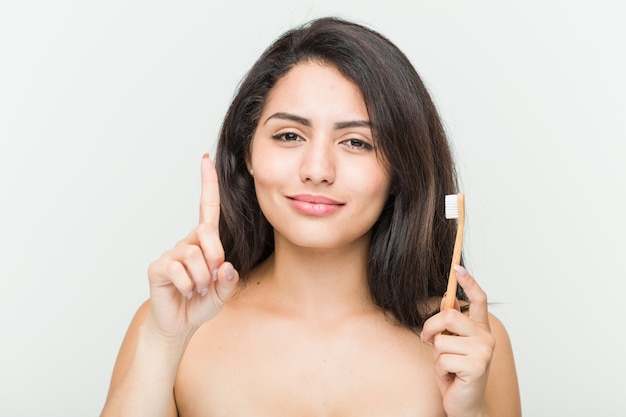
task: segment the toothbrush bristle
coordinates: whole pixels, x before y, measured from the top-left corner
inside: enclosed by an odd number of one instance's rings
[[[446,219],[455,219],[459,217],[458,194],[453,194],[451,195],[445,195],[445,215]]]

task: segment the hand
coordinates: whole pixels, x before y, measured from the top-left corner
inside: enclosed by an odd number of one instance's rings
[[[204,154],[201,163],[201,180],[200,216],[199,225],[186,237],[150,265],[148,273],[150,286],[150,312],[146,321],[147,326],[165,338],[174,339],[190,337],[201,324],[215,316],[234,293],[239,276],[237,272],[229,262],[224,262],[224,252],[219,234],[220,201],[217,174],[215,168],[208,155]]]
[[[470,300],[468,315],[461,313],[456,302],[456,308],[442,311],[425,322],[421,335],[422,341],[432,343],[434,349],[436,377],[443,400],[443,407],[449,417],[462,416],[478,416],[486,414],[485,391],[490,366],[495,346],[495,340],[491,333],[487,305],[487,296],[474,279],[461,267],[456,267],[457,280]]]

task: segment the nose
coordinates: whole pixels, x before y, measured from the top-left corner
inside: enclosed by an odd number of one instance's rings
[[[335,181],[335,158],[333,150],[333,145],[329,141],[321,140],[311,140],[304,148],[301,156],[300,173],[300,177],[303,182],[311,182],[315,184],[320,184],[324,183],[331,184]]]

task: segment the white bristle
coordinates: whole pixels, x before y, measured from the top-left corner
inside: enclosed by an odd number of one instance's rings
[[[445,217],[448,219],[454,219],[458,218],[459,214],[458,199],[458,194],[453,194],[451,195],[445,195]]]

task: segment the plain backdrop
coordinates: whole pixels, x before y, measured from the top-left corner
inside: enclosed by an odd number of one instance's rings
[[[625,115],[626,79],[624,8],[621,1],[430,1],[398,2],[265,0],[257,2],[161,1],[0,1],[0,417],[95,416],[101,411],[117,351],[132,315],[148,294],[146,270],[149,263],[185,235],[196,224],[199,192],[199,164],[202,152],[213,152],[220,123],[239,81],[263,49],[284,30],[317,16],[336,15],[364,23],[384,33],[410,57],[437,102],[453,145],[468,209],[465,247],[468,267],[491,297],[493,311],[509,329],[515,352],[525,416],[579,416],[624,415],[623,299],[624,289],[626,141]]]

